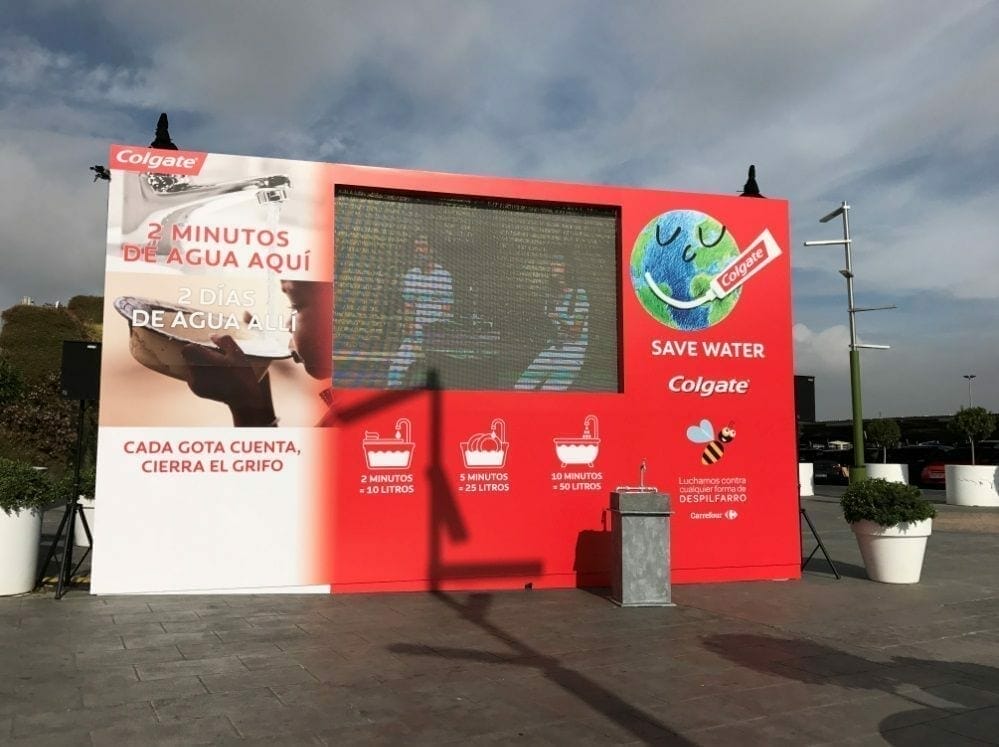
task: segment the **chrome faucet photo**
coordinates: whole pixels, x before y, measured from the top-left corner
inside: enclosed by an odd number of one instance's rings
[[[165,256],[169,253],[174,226],[187,223],[193,212],[208,208],[213,212],[252,201],[261,206],[279,205],[287,200],[292,181],[285,175],[263,176],[210,184],[192,184],[187,177],[156,173],[124,174],[124,212],[122,218],[122,236],[124,240],[139,244],[157,243],[157,256]]]

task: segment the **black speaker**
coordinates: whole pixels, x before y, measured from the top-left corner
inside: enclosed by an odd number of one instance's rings
[[[794,375],[795,391],[795,404],[797,421],[805,423],[814,423],[816,415],[815,412],[815,376]]]
[[[99,400],[101,351],[101,343],[84,341],[63,341],[61,373],[61,390],[64,397],[75,400]]]

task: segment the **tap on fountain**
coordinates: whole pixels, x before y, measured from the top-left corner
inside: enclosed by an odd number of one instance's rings
[[[135,231],[141,234],[132,238],[138,243],[146,242],[148,237],[148,224],[155,223],[161,227],[157,244],[157,255],[167,255],[170,249],[172,226],[187,222],[192,212],[210,205],[215,210],[253,200],[260,205],[279,204],[285,202],[292,182],[286,175],[274,175],[248,178],[212,184],[191,184],[185,177],[156,173],[143,173],[125,181],[125,192],[122,234],[126,242]]]

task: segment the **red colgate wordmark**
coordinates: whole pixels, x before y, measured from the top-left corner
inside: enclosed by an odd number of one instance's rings
[[[111,145],[109,161],[111,169],[138,172],[152,172],[182,175],[199,175],[206,158],[207,153],[188,151],[169,151],[133,146]]]

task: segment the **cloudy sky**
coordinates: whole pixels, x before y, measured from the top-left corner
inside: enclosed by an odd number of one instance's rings
[[[102,291],[106,185],[91,182],[90,164],[105,163],[108,143],[149,143],[159,111],[169,111],[173,140],[188,149],[467,173],[723,193],[740,190],[749,163],[756,163],[763,193],[791,201],[797,373],[815,375],[819,419],[850,417],[846,296],[841,248],[800,249],[803,239],[838,238],[842,225],[817,220],[844,200],[850,203],[858,305],[897,304],[898,310],[857,315],[861,341],[892,345],[892,350],[863,352],[864,415],[949,414],[969,401],[965,374],[974,374],[973,403],[999,410],[999,240],[999,3],[984,0],[678,1],[445,0],[136,2],[129,0],[2,0],[0,36],[0,309],[28,295],[42,302]]]

